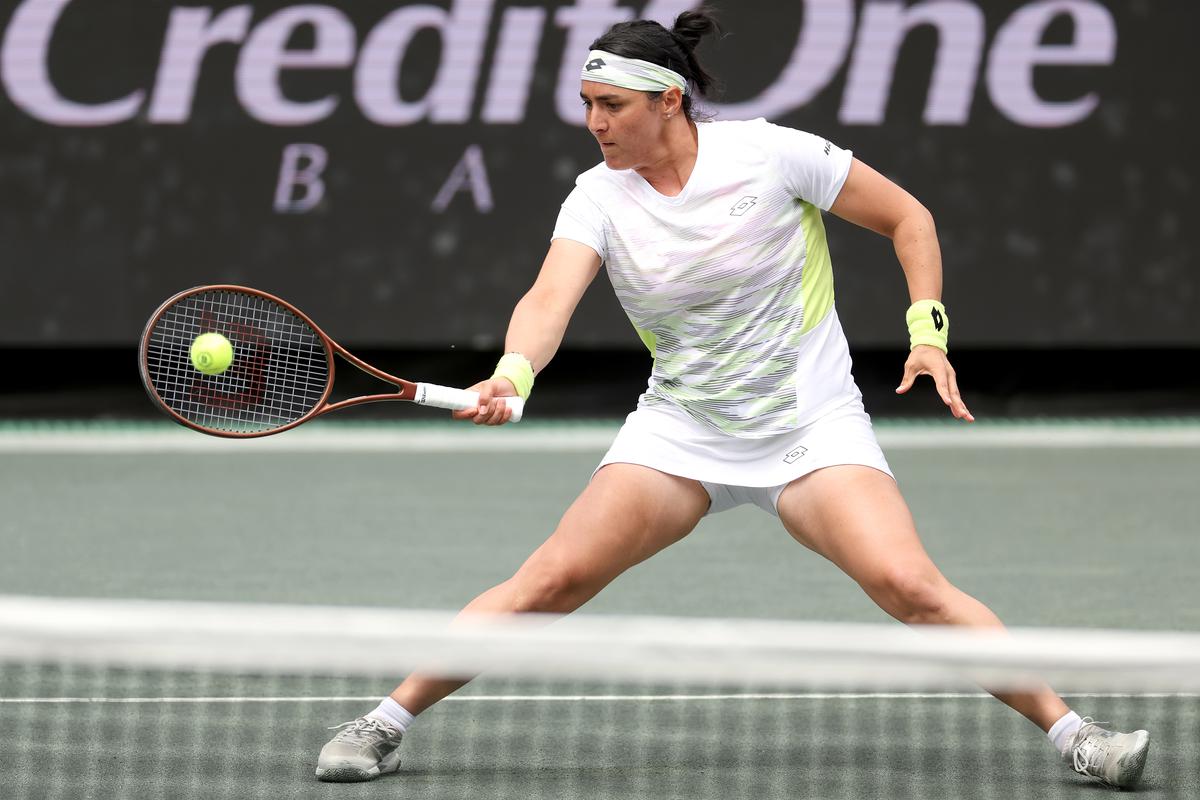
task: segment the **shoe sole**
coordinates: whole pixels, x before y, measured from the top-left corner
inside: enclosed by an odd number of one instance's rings
[[[317,779],[324,782],[332,782],[345,783],[370,781],[381,775],[397,771],[400,765],[399,752],[395,751],[373,767],[366,769],[345,764],[328,767],[317,767],[316,772]]]
[[[1115,784],[1121,788],[1133,788],[1139,781],[1143,772],[1148,757],[1150,741],[1148,731],[1134,731],[1136,738],[1132,749],[1119,760],[1117,780]]]

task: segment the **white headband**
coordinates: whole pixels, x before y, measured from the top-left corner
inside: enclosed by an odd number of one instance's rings
[[[605,51],[594,50],[589,53],[581,72],[581,79],[638,91],[661,92],[673,87],[678,88],[686,95],[689,91],[686,79],[677,72],[645,60],[625,58]]]

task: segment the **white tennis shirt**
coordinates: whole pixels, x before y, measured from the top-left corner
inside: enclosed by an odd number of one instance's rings
[[[699,123],[698,158],[687,184],[677,197],[662,196],[633,170],[612,170],[602,163],[580,175],[562,207],[553,235],[589,245],[602,259],[618,299],[655,358],[648,388],[638,401],[646,406],[671,404],[709,428],[746,439],[773,436],[812,422],[829,410],[861,397],[852,377],[848,345],[834,309],[831,262],[820,212],[832,206],[848,174],[852,155],[820,137],[760,120]]]

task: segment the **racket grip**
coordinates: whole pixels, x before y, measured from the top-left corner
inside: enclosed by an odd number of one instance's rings
[[[477,392],[442,386],[434,384],[418,383],[414,399],[417,404],[457,411],[478,407],[479,396]],[[523,414],[524,400],[518,397],[504,397],[505,403],[512,410],[510,422],[519,422]]]

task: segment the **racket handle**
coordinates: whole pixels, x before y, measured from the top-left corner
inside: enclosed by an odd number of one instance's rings
[[[477,392],[442,386],[434,384],[418,383],[414,401],[418,404],[450,410],[465,410],[478,407],[479,396]],[[510,422],[519,422],[523,414],[524,400],[518,397],[505,397],[506,406],[512,410]]]

